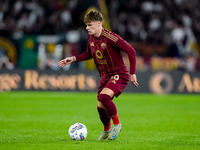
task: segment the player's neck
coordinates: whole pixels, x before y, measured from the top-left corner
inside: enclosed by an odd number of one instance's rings
[[[103,29],[102,26],[101,26],[96,35],[93,36],[97,38],[101,35]]]

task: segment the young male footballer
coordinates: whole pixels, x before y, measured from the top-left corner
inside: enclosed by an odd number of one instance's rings
[[[100,119],[104,126],[104,130],[100,136],[97,140],[104,140],[107,138],[113,140],[117,138],[122,128],[118,115],[116,106],[114,102],[112,101],[114,97],[118,97],[123,91],[127,85],[130,79],[132,84],[136,87],[139,85],[137,81],[136,74],[136,53],[134,49],[124,40],[119,36],[114,33],[109,31],[102,27],[103,17],[101,13],[97,11],[91,11],[85,15],[84,20],[85,25],[86,23],[86,30],[89,32],[88,37],[87,50],[83,53],[79,55],[68,57],[58,62],[58,66],[62,67],[73,62],[77,62],[93,58],[95,62],[99,72],[101,79],[98,88],[98,96],[97,94],[98,104],[97,108],[99,115]],[[126,52],[128,55],[130,63],[130,78],[129,73],[127,66],[123,62],[121,55],[121,51]],[[111,129],[111,119],[112,119],[114,125]]]

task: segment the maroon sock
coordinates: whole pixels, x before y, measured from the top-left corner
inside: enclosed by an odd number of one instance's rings
[[[97,107],[97,108],[99,115],[100,119],[104,126],[104,131],[108,131],[111,127],[111,122],[110,121],[111,119],[109,115],[105,109],[103,108]]]
[[[106,94],[100,94],[98,98],[98,99],[103,105],[108,113],[110,117],[114,117],[117,113],[117,109],[116,106],[113,101],[112,101],[110,96]]]
[[[111,121],[106,125],[104,125],[104,131],[109,131],[111,128]]]

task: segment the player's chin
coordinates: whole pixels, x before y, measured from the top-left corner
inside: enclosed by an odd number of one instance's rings
[[[93,32],[87,32],[91,35],[94,35]]]

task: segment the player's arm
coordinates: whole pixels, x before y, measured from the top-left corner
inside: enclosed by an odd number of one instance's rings
[[[60,67],[64,67],[64,66],[69,64],[73,62],[77,62],[90,59],[92,58],[92,54],[91,53],[90,48],[88,45],[87,48],[86,52],[82,53],[82,54],[70,57],[68,57],[58,62],[58,66]]]
[[[119,37],[117,41],[115,42],[115,46],[119,48],[121,50],[127,53],[128,57],[129,57],[130,65],[130,74],[135,74],[136,72],[136,53],[135,49],[133,49],[131,45],[126,42],[126,41]]]
[[[130,74],[131,76],[130,75],[131,83],[136,87],[138,87],[139,83],[138,85],[136,74],[136,52],[134,48],[133,50],[133,47],[120,37],[117,38],[119,39],[115,42],[115,46],[117,47],[121,50],[127,53],[129,58],[130,66]]]
[[[86,60],[93,58],[90,47],[89,42],[88,42],[87,46],[87,50],[83,53],[79,55],[74,56],[76,60],[74,61],[78,62]]]

